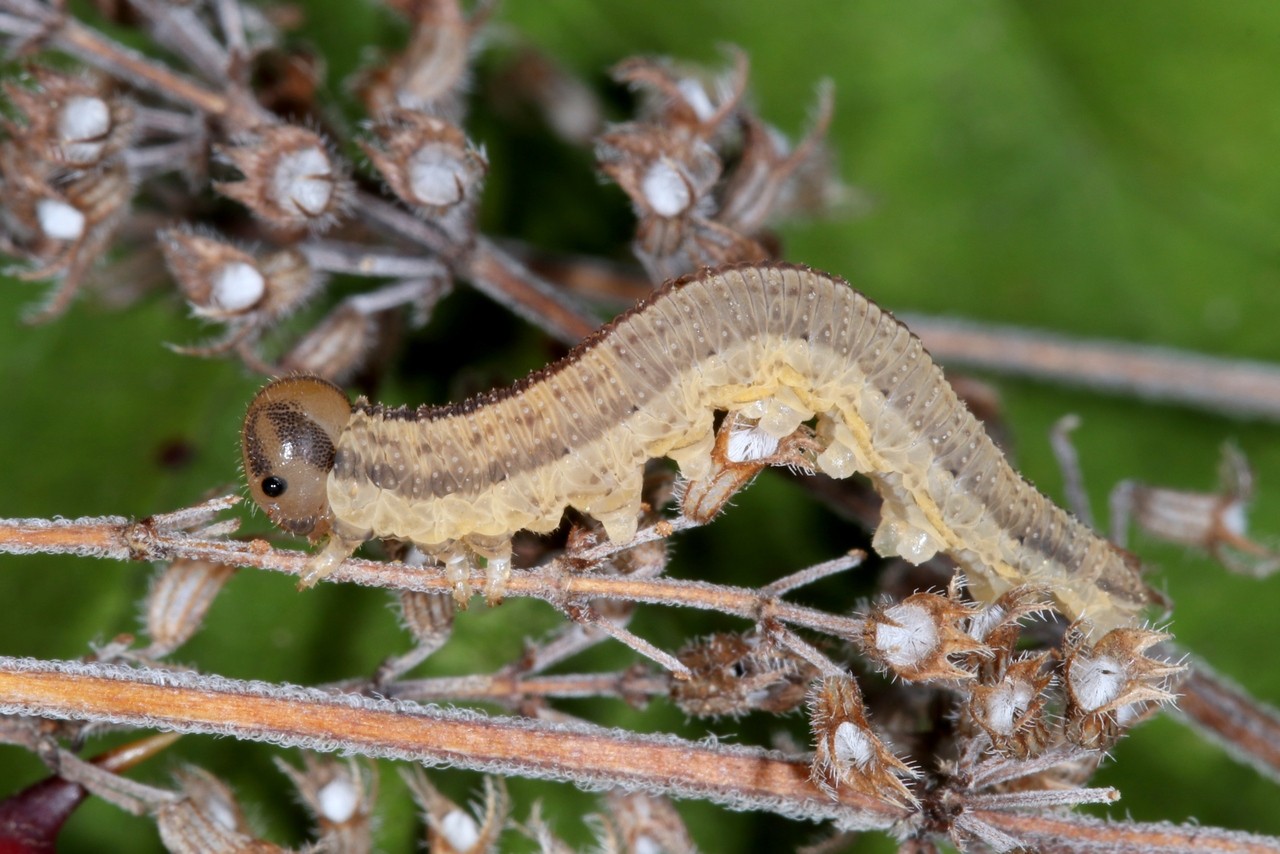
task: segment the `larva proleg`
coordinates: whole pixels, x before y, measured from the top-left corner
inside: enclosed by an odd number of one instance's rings
[[[269,444],[278,442],[280,463],[294,465],[291,480],[317,470],[287,427],[248,426],[296,423],[275,412],[284,400],[304,412],[313,404],[323,409],[313,423],[332,424],[345,405],[318,391],[319,380],[284,378],[266,387],[251,407],[245,430],[245,458],[253,495],[283,527],[305,534],[328,528],[333,540],[315,568],[322,574],[366,538],[391,537],[412,541],[442,559],[460,581],[474,556],[485,557],[496,580],[509,566],[511,536],[518,530],[551,531],[569,505],[600,520],[612,541],[628,540],[636,531],[643,464],[652,457],[671,457],[695,486],[713,473],[714,415],[727,411],[738,437],[729,436],[719,454],[738,465],[773,452],[781,442],[812,421],[816,467],[835,478],[861,471],[884,498],[883,517],[872,544],[878,552],[920,562],[942,550],[965,570],[975,595],[988,602],[1018,583],[1044,584],[1068,618],[1087,616],[1100,631],[1132,623],[1152,596],[1125,555],[1040,494],[1014,471],[957,397],[914,334],[844,281],[800,266],[746,265],[707,271],[666,285],[573,350],[566,358],[506,388],[453,406],[391,409],[359,400],[333,438],[332,464],[325,479],[326,509],[304,500],[294,519],[288,495],[268,496],[261,486],[275,474]],[[327,432],[302,426],[312,440]]]

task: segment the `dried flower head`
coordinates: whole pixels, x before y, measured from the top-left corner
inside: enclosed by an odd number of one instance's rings
[[[672,681],[671,698],[687,714],[698,716],[742,715],[754,711],[786,714],[804,701],[808,683],[819,674],[812,665],[776,647],[757,634],[715,634],[683,650],[676,656],[690,671],[689,679]]]
[[[987,735],[996,751],[1007,756],[1026,758],[1043,752],[1052,742],[1053,734],[1045,708],[1048,701],[1045,692],[1053,680],[1053,671],[1047,667],[1050,653],[1023,657],[1010,663],[1001,676],[989,682],[983,681],[969,687],[968,712]]]
[[[969,620],[966,630],[974,639],[982,642],[987,649],[980,654],[970,656],[965,665],[977,673],[980,681],[987,683],[997,680],[1002,676],[1011,659],[1015,658],[1024,620],[1052,612],[1052,607],[1048,589],[1039,585],[1019,585],[1006,591],[992,603],[979,607]]]
[[[372,128],[379,144],[363,143],[362,147],[395,194],[408,204],[433,217],[442,217],[461,206],[470,211],[478,199],[482,182],[488,167],[483,151],[472,145],[459,127],[445,120],[420,112],[397,109]]]
[[[37,158],[67,168],[89,169],[120,153],[130,143],[133,111],[129,104],[116,93],[108,80],[99,76],[66,74],[38,66],[31,73],[32,87],[8,81],[3,88],[9,101],[22,117],[22,122],[5,121],[6,134]]]
[[[477,1],[470,15],[465,13],[459,0],[416,0],[416,2],[396,2],[403,13],[410,17],[412,32],[409,44],[403,52],[365,71],[357,86],[369,114],[379,115],[398,108],[425,110],[456,120],[461,118],[463,111],[463,97],[470,74],[470,60],[476,45],[477,35],[489,18],[495,4],[492,0]]]
[[[902,780],[917,776],[916,772],[893,753],[871,728],[857,683],[850,676],[830,676],[815,684],[809,699],[812,731],[815,741],[815,755],[811,775],[815,784],[834,793],[845,787],[891,802],[907,805],[916,804],[916,798]]]
[[[1088,646],[1082,624],[1075,624],[1069,631],[1065,642],[1064,679],[1067,701],[1064,713],[1067,739],[1083,747],[1105,749],[1130,725],[1157,705],[1174,702],[1175,696],[1169,689],[1169,679],[1184,670],[1183,665],[1144,656],[1144,650],[1172,637],[1168,633],[1138,628],[1118,628],[1107,633],[1096,644]]]
[[[859,644],[862,651],[869,659],[904,679],[911,681],[972,679],[975,674],[950,662],[950,656],[989,653],[986,645],[964,630],[973,614],[973,608],[959,600],[957,586],[953,585],[948,595],[924,592],[913,594],[900,602],[876,605],[865,617]]]
[[[759,242],[713,220],[698,216],[667,218],[654,215],[645,217],[638,222],[633,251],[654,283],[686,275],[703,267],[766,261],[770,257],[767,249]]]
[[[153,581],[145,602],[145,618],[147,631],[152,640],[147,652],[148,656],[161,657],[168,654],[186,642],[200,627],[215,598],[226,582],[235,572],[235,568],[224,564],[180,558],[161,570]]]
[[[743,133],[741,152],[721,191],[721,202],[716,217],[718,221],[744,234],[755,234],[772,219],[794,213],[814,214],[828,211],[843,201],[848,192],[837,176],[824,140],[834,112],[834,90],[829,82],[820,85],[816,113],[811,130],[792,147],[783,134],[763,121],[751,111],[743,110],[738,114]]]
[[[344,761],[303,753],[303,767],[298,769],[277,757],[276,765],[293,783],[316,824],[319,845],[329,850],[347,852],[367,852],[373,849],[371,820],[377,793],[377,778],[373,769],[350,758]]]
[[[187,767],[176,774],[182,796],[180,800],[162,805],[156,812],[156,820],[161,839],[168,851],[188,853],[205,852],[212,854],[242,854],[246,852],[273,852],[282,850],[255,837],[231,791],[222,781],[198,767]]]
[[[709,139],[716,134],[738,107],[745,93],[749,68],[748,58],[744,52],[731,47],[728,52],[733,66],[729,71],[709,78],[699,70],[680,67],[664,58],[640,57],[625,60],[611,69],[614,79],[639,92],[643,99],[641,114],[644,121],[669,128],[673,133]]]
[[[1246,512],[1253,493],[1253,473],[1247,460],[1238,448],[1229,443],[1223,446],[1219,470],[1219,489],[1215,492],[1200,492],[1145,485],[1134,481],[1122,481],[1111,494],[1112,530],[1123,539],[1131,518],[1144,533],[1165,541],[1203,549],[1231,571],[1261,577],[1280,569],[1280,555],[1251,539],[1248,534]]]
[[[664,128],[639,124],[629,124],[618,127],[598,138],[596,155],[601,171],[620,186],[630,197],[638,215],[671,218],[694,212],[708,213],[713,204],[710,193],[721,173],[722,162],[710,144],[700,137],[679,137],[668,134]]]
[[[6,200],[0,216],[5,247],[32,265],[17,275],[29,281],[61,276],[61,282],[36,319],[48,319],[65,309],[126,213],[133,190],[126,166],[119,160],[108,161],[90,170],[69,170],[32,158],[31,152],[10,141],[0,144],[0,189]]]
[[[196,315],[229,324],[235,342],[295,309],[313,293],[319,282],[301,252],[289,249],[256,256],[217,237],[183,228],[162,230],[158,238],[166,263]]]
[[[223,154],[244,175],[241,181],[214,183],[215,189],[242,204],[271,226],[290,231],[304,228],[320,232],[333,225],[349,205],[354,189],[344,167],[319,135],[307,129],[289,124],[260,128],[240,138],[235,145],[223,150]]]
[[[696,848],[682,819],[671,800],[666,797],[639,792],[624,793],[613,789],[605,795],[608,822],[614,831],[616,847],[612,850],[631,852],[695,852]]]
[[[467,811],[439,792],[421,768],[415,768],[401,774],[422,810],[427,826],[427,848],[434,854],[482,854],[496,850],[510,810],[506,787],[502,779],[489,776],[484,777],[484,805],[473,804],[471,811]]]

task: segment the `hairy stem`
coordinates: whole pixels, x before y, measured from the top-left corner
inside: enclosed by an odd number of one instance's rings
[[[809,780],[809,762],[758,749],[637,734],[585,725],[550,724],[528,719],[488,717],[473,712],[417,706],[362,697],[183,673],[105,665],[0,657],[0,708],[3,712],[151,727],[178,732],[224,735],[316,750],[356,752],[365,755],[564,781],[592,787],[614,786],[705,799],[741,809],[764,809],[790,816],[868,827],[887,827],[905,816],[904,808],[851,791],[830,798]]]

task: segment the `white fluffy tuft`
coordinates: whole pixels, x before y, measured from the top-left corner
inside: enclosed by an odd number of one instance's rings
[[[217,308],[230,312],[238,312],[246,310],[255,305],[264,295],[266,286],[265,279],[255,267],[242,261],[233,261],[222,266],[215,275],[210,295],[210,303]]]
[[[110,109],[103,99],[93,96],[76,96],[69,99],[63,106],[58,116],[57,130],[64,156],[73,163],[82,164],[92,163],[100,157],[105,147],[105,139],[111,128]]]
[[[458,851],[471,851],[480,839],[480,830],[474,819],[460,809],[453,809],[444,816],[440,823],[440,832],[454,849]]]
[[[86,219],[83,213],[68,203],[55,199],[42,199],[36,203],[36,213],[41,229],[47,237],[57,240],[69,241],[79,239],[84,233]]]
[[[327,154],[317,146],[288,152],[279,159],[274,172],[272,189],[277,202],[283,207],[292,208],[294,213],[308,217],[319,217],[326,213],[334,193],[333,166]]]
[[[349,779],[342,777],[336,777],[318,791],[317,800],[320,811],[324,818],[335,823],[344,823],[354,815],[359,804],[359,792]]]
[[[726,453],[728,458],[731,462],[745,462],[764,459],[774,454],[779,446],[779,439],[755,426],[732,430],[729,436]]]
[[[939,642],[938,632],[933,615],[926,608],[910,604],[901,604],[885,609],[883,616],[887,622],[876,623],[875,646],[889,664],[895,667],[909,667],[918,664],[935,650]]]
[[[689,208],[693,200],[689,184],[676,166],[666,159],[659,159],[650,166],[641,180],[641,190],[650,208],[659,216],[671,217],[681,214]]]
[[[417,150],[408,163],[409,183],[415,198],[421,203],[438,207],[446,207],[462,201],[465,191],[466,175],[464,167],[453,154],[453,148],[438,144],[427,144]]]
[[[1111,703],[1119,697],[1128,679],[1126,670],[1121,662],[1109,656],[1100,656],[1093,659],[1080,660],[1078,657],[1070,672],[1071,686],[1076,699],[1085,710],[1092,711]]]
[[[840,762],[850,764],[857,768],[864,768],[875,758],[875,746],[870,736],[860,728],[848,721],[844,721],[837,726],[833,739],[834,745],[834,756]]]

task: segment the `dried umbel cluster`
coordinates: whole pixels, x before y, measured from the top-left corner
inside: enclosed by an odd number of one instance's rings
[[[628,193],[639,219],[633,250],[655,283],[684,275],[704,266],[764,260],[770,256],[763,230],[773,217],[799,210],[822,210],[839,198],[839,184],[825,167],[822,139],[831,118],[832,101],[829,86],[822,90],[815,127],[794,149],[744,105],[748,66],[745,55],[736,52],[731,73],[708,81],[703,75],[660,60],[634,59],[615,67],[614,78],[638,91],[643,103],[640,119],[610,128],[597,142],[596,151],[601,170]],[[734,158],[734,169],[726,173],[725,162]]]
[[[318,100],[320,65],[282,46],[277,20],[236,4],[148,5],[141,14],[158,46],[189,62],[189,78],[81,29],[56,8],[18,1],[6,26],[20,40],[38,29],[45,44],[68,52],[105,73],[63,73],[33,63],[26,81],[6,84],[12,108],[0,157],[6,199],[1,249],[30,263],[24,276],[62,280],[42,319],[61,313],[84,282],[97,276],[120,302],[142,288],[112,281],[136,277],[103,265],[114,253],[134,258],[158,247],[195,316],[226,328],[211,344],[182,348],[195,356],[231,352],[265,375],[304,369],[332,378],[347,377],[387,354],[372,341],[389,330],[426,321],[433,303],[457,281],[467,281],[568,342],[585,336],[597,320],[572,298],[542,280],[478,230],[477,213],[489,164],[482,146],[467,133],[467,87],[490,9],[482,2],[469,12],[456,0],[428,0],[399,7],[411,30],[406,49],[360,71],[353,85],[367,112],[355,134],[333,121]],[[632,59],[615,68],[615,78],[638,93],[639,117],[601,130],[603,110],[588,89],[528,49],[512,60],[510,96],[522,98],[576,145],[594,144],[600,169],[630,196],[638,216],[635,253],[654,283],[709,265],[767,259],[775,243],[766,228],[782,215],[828,210],[841,196],[821,142],[833,107],[829,87],[823,89],[813,131],[793,148],[746,105],[746,55],[733,53],[733,71],[717,78],[658,59]],[[321,301],[328,273],[382,280],[382,284],[337,304],[289,337],[269,335],[306,299]],[[346,159],[358,150],[367,160]]]
[[[836,796],[847,790],[902,805],[912,813],[910,834],[923,840],[943,833],[963,849],[974,842],[994,845],[999,851],[1016,845],[977,817],[987,798],[1002,792],[1002,809],[1032,809],[1051,802],[1060,805],[1107,802],[1115,793],[1080,788],[1125,730],[1175,699],[1172,687],[1185,666],[1147,651],[1171,636],[1145,628],[1119,628],[1091,640],[1087,623],[1044,622],[1053,615],[1041,588],[1016,586],[992,604],[981,606],[962,600],[954,584],[946,595],[920,591],[896,602],[881,603],[864,613],[856,644],[863,656],[896,680],[888,690],[878,689],[869,703],[855,679],[844,673],[826,676],[810,690],[809,705],[815,748],[812,779]],[[926,709],[946,710],[922,731],[919,714]],[[986,768],[1004,769],[990,785],[981,784]]]
[[[113,230],[127,210],[132,182],[124,154],[133,133],[133,108],[110,80],[87,74],[69,74],[36,67],[25,80],[8,80],[3,87],[12,112],[3,122],[4,141],[0,143],[0,188],[6,197],[0,232],[0,250],[26,263],[20,274],[27,279],[58,278],[61,282],[37,316],[55,315],[65,308],[89,268],[109,242]]]

